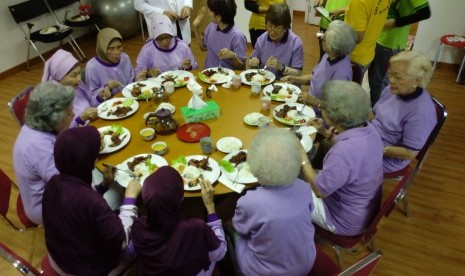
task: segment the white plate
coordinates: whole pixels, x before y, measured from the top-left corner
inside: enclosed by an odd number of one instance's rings
[[[90,17],[88,15],[82,16],[84,15],[76,15],[78,16],[74,16],[68,19],[69,21],[76,22],[84,21],[89,19]]]
[[[247,162],[243,162],[245,163],[241,163],[235,167],[234,171],[230,172],[227,172],[223,167],[219,167],[224,175],[231,181],[237,180],[234,182],[239,183],[246,184],[255,183],[258,181],[256,177],[250,172],[250,170],[249,166]],[[241,150],[239,151],[235,151],[230,153],[223,158],[223,160],[229,161],[233,156],[237,154],[241,151],[243,152],[247,152],[247,150]],[[240,170],[237,169],[239,168]]]
[[[158,89],[162,88],[161,87],[160,83],[157,81],[144,80],[146,81],[140,81],[129,84],[125,87],[124,87],[121,94],[127,98],[138,100],[144,100],[149,99],[152,97],[153,93],[152,88],[155,87]],[[132,93],[133,86],[137,84],[145,84],[145,86],[141,88],[142,94],[137,97],[133,96]]]
[[[125,146],[130,140],[131,136],[130,131],[126,128],[122,127],[123,131],[123,133],[119,136],[122,141],[120,145],[113,147],[108,146],[112,144],[111,137],[111,135],[104,135],[102,139],[104,143],[104,147],[103,148],[100,152],[100,154],[110,153],[118,150]],[[112,126],[106,126],[104,127],[98,128],[98,130],[101,136],[107,130],[112,128]]]
[[[258,119],[262,117],[267,117],[262,114],[258,112],[253,112],[244,116],[243,121],[247,124],[251,126],[258,126]]]
[[[309,152],[312,148],[313,144],[313,139],[309,136],[317,131],[316,130],[314,127],[310,126],[308,127],[302,127],[296,131],[302,135],[302,139],[300,141],[305,151],[305,152]]]
[[[152,154],[141,154],[134,156],[127,159],[116,167],[123,170],[129,170],[127,163],[133,161],[134,158],[141,156],[147,156],[147,155],[151,156],[151,160],[152,164],[154,164],[159,167],[168,165],[167,161],[162,157],[158,155]],[[121,170],[117,170],[115,174],[115,179],[121,186],[126,187],[131,179],[130,175]],[[148,169],[144,163],[141,163],[136,166],[136,171],[140,170],[143,173],[139,180],[142,186],[144,181],[152,172],[144,171]]]
[[[296,102],[300,93],[301,93],[301,89],[297,86],[292,84],[282,83],[275,83],[273,84],[267,85],[263,90],[263,94],[270,97],[272,100],[280,102],[285,102],[289,101],[292,102]],[[280,86],[281,88],[278,92],[277,94],[273,94],[272,92],[276,86]]]
[[[240,150],[242,148],[242,144],[241,140],[235,137],[224,137],[220,139],[219,139],[216,144],[217,149],[224,153],[231,153],[231,152]]]
[[[58,28],[53,26],[49,27],[46,27],[42,29],[41,29],[39,33],[43,35],[50,34],[54,33],[58,31]]]
[[[170,111],[172,114],[175,113],[176,109],[177,108],[173,105],[169,103],[160,103],[156,110],[155,111],[155,112],[163,108],[170,110]]]
[[[171,77],[174,78],[174,87],[179,87],[187,85],[188,81],[191,79],[195,79],[194,75],[191,72],[182,70],[176,70],[172,71],[167,71],[160,74],[156,79],[162,84],[166,81],[169,81],[166,79]]]
[[[294,126],[305,125],[310,119],[315,117],[315,113],[313,109],[306,105],[302,111],[302,115],[301,116],[297,115],[297,111],[301,110],[302,108],[302,104],[298,103],[286,103],[278,106],[274,108],[273,114],[274,118],[278,121],[284,124]],[[289,120],[284,119],[277,116],[277,112],[281,110],[285,105],[290,105],[288,106],[294,107],[294,106],[298,109],[294,110],[288,111],[287,115],[289,118]],[[303,122],[296,122],[299,120],[303,120],[301,119],[306,120]]]
[[[125,118],[133,114],[137,111],[139,107],[139,103],[135,100],[126,98],[113,98],[108,100],[107,100],[102,103],[97,107],[98,115],[100,118],[108,120],[115,120]],[[124,101],[132,101],[132,104],[129,106],[133,109],[123,116],[119,117],[115,115],[108,115],[109,110],[110,111],[114,111],[119,106],[123,106]]]
[[[251,82],[247,80],[245,76],[250,73],[254,73],[256,74],[252,77],[252,81],[259,81],[262,85],[267,85],[271,83],[275,80],[275,76],[272,72],[267,70],[263,70],[263,75],[259,74],[258,73],[258,69],[250,69],[244,71],[240,73],[242,83],[249,85],[251,85]]]
[[[204,82],[212,84],[218,84],[225,83],[230,80],[235,74],[233,70],[226,68],[222,67],[222,69],[224,73],[220,73],[218,72],[219,68],[217,67],[212,67],[207,69],[206,69],[199,73],[199,78]],[[212,70],[216,72],[210,77],[208,77],[203,73],[209,70]]]
[[[218,164],[214,159],[210,158],[209,157],[208,164],[212,169],[212,171],[205,171],[201,169],[193,170],[194,171],[203,175],[205,179],[209,181],[213,184],[219,177],[221,172],[220,168]],[[184,190],[189,191],[194,191],[201,190],[201,189],[200,185],[189,187],[187,183],[191,180],[192,180],[198,177],[199,176],[195,176],[193,179],[192,176],[187,175],[186,172],[191,171],[190,168],[191,166],[186,165],[182,173],[181,171],[180,173],[184,180]],[[197,160],[201,160],[208,157],[201,155],[194,155],[190,156],[186,156],[186,159],[188,163],[191,159]],[[175,163],[173,166],[176,169],[178,169]]]

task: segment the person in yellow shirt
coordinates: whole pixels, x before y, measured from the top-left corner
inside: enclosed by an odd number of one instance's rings
[[[358,43],[351,54],[351,61],[352,59],[354,73],[353,80],[360,83],[362,82],[364,73],[369,66],[374,57],[375,53],[376,42],[385,24],[391,0],[350,0],[345,13],[345,22],[353,27],[357,34],[358,39]]]
[[[265,14],[267,13],[269,6],[275,3],[286,3],[286,0],[244,0],[244,4],[246,9],[252,12],[249,22],[249,32],[252,45],[254,47],[258,37],[263,34],[266,30],[265,23]]]

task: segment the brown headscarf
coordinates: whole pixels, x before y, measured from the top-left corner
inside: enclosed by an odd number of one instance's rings
[[[132,238],[138,257],[139,275],[195,275],[204,269],[208,269],[210,262],[208,252],[217,249],[221,243],[209,226],[199,219],[184,219],[182,213],[182,201],[184,193],[182,176],[170,166],[163,166],[145,180],[142,191],[142,196],[147,212],[147,217],[142,217],[135,221],[132,227]]]
[[[118,31],[114,29],[110,28],[103,28],[105,29],[101,29],[97,36],[96,50],[97,56],[100,60],[106,63],[111,64],[113,63],[108,59],[106,54],[109,44],[115,39],[120,39],[122,42],[122,37]]]

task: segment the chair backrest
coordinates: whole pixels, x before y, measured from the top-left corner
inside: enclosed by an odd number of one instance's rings
[[[14,19],[17,24],[28,21],[41,15],[50,13],[43,0],[29,0],[24,2],[10,6],[9,7],[10,12]]]
[[[38,276],[43,274],[38,270],[31,264],[12,251],[9,247],[4,244],[0,242],[0,256],[1,256],[6,260],[20,272],[24,275],[34,275]]]
[[[34,88],[33,86],[29,86],[22,91],[9,102],[8,105],[9,109],[13,116],[18,122],[21,126],[24,124],[25,120],[25,111],[29,98],[30,93]]]
[[[66,7],[74,4],[75,3],[80,3],[80,1],[78,0],[45,0],[52,10],[55,11]]]
[[[339,276],[348,276],[352,275],[357,276],[368,276],[373,270],[379,261],[382,255],[382,253],[380,250],[376,250],[365,257],[356,263],[339,274]]]
[[[332,276],[339,275],[340,272],[341,274],[341,269],[338,264],[331,259],[331,257],[326,254],[326,253],[318,243],[315,244],[316,252],[316,256],[313,267],[308,275],[311,276]]]

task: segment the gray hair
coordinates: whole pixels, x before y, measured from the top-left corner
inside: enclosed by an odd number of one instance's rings
[[[357,41],[357,36],[355,30],[349,25],[344,22],[339,20],[335,20],[330,23],[328,28],[325,34],[326,42],[328,46],[335,55],[339,57],[351,53],[355,46]]]
[[[67,114],[66,109],[73,103],[74,97],[74,89],[68,86],[64,86],[55,82],[44,82],[37,85],[31,93],[25,112],[25,123],[33,129],[41,131],[51,132],[56,130],[60,123],[66,118]]]
[[[292,183],[299,174],[301,166],[301,160],[300,151],[302,146],[296,136],[287,129],[269,127],[260,130],[259,134],[253,141],[248,151],[247,162],[250,166],[250,170],[258,180],[259,183],[264,186],[286,186]]]
[[[410,51],[404,51],[400,52],[394,56],[390,58],[390,63],[400,62],[404,62],[407,67],[407,74],[411,77],[419,79],[419,86],[423,88],[427,86],[432,76],[432,68],[431,61],[423,54],[417,51],[412,50]]]
[[[358,83],[350,81],[336,80],[334,81],[330,81],[325,84],[323,88],[323,97],[322,108],[326,113],[329,119],[344,129],[349,129],[361,126],[366,122],[371,109],[370,102],[367,94]]]

